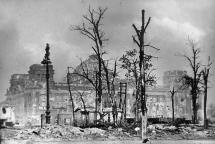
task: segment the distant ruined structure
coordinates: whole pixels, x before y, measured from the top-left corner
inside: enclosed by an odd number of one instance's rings
[[[40,124],[41,114],[44,114],[46,109],[46,83],[45,77],[46,71],[45,66],[38,64],[32,64],[29,69],[28,74],[12,74],[10,81],[10,86],[6,93],[6,100],[4,104],[14,107],[15,118],[17,122],[21,123],[25,123],[29,121],[34,123]],[[147,96],[147,102],[148,114],[149,118],[164,117],[171,118],[172,111],[171,104],[171,99],[169,91],[172,85],[178,87],[180,82],[179,79],[187,72],[178,70],[179,71],[171,71],[165,72],[163,77],[164,85],[152,88],[148,88],[146,92]],[[71,124],[73,121],[70,97],[69,95],[67,83],[63,82],[57,83],[54,80],[54,70],[52,65],[49,66],[50,80],[49,82],[50,86],[50,99],[51,121],[53,123],[58,123]],[[79,122],[84,119],[78,111],[84,108],[83,103],[80,97],[80,92],[83,93],[83,99],[85,102],[88,111],[92,111],[89,114],[89,118],[93,123],[93,112],[95,112],[95,97],[96,93],[90,84],[85,80],[79,76],[75,75],[70,76],[71,81],[70,86],[75,102],[75,106],[76,118]],[[190,119],[192,115],[191,106],[191,99],[188,90],[179,90],[175,95],[175,117]],[[135,106],[134,88],[130,86],[128,82],[126,105],[127,114],[128,119],[134,117],[134,104]],[[94,63],[96,62],[95,57],[91,56],[83,63],[88,65],[93,74],[96,64]],[[110,100],[104,92],[103,103],[104,109],[111,111]],[[117,98],[119,98],[119,87],[117,84],[117,91],[116,89]],[[108,118],[112,120],[111,112],[108,116],[105,117],[105,121]],[[80,65],[76,67],[75,71],[81,71]]]
[[[150,89],[147,90],[147,104],[149,117],[166,117],[171,118],[172,116],[172,110],[171,103],[172,105],[170,90],[174,87],[176,91],[174,98],[175,118],[181,118],[190,119],[192,118],[191,99],[189,91],[187,88],[180,88],[183,84],[182,77],[188,72],[179,70],[174,70],[172,71],[167,71],[164,73],[163,80],[163,86],[161,86]]]
[[[46,108],[46,91],[45,74],[46,70],[44,66],[39,64],[34,64],[30,66],[30,68],[27,74],[14,74],[11,76],[10,85],[9,89],[7,90],[6,97],[7,97],[5,103],[15,108],[15,117],[17,121],[25,123],[28,121],[32,121],[33,118],[38,123],[40,123],[40,115],[44,113]],[[51,64],[49,69],[50,77],[50,81],[49,81],[51,92],[50,97],[51,109],[51,113],[54,118],[57,114],[63,112],[69,112],[70,103],[69,102],[68,91],[66,90],[57,90],[57,85],[55,85],[53,77],[54,73],[53,67]]]
[[[163,81],[163,86],[169,88],[172,86],[173,86],[178,89],[182,84],[182,77],[188,73],[186,71],[178,70],[174,70],[172,71],[168,71],[164,72]]]

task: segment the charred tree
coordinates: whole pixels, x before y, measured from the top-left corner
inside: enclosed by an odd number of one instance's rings
[[[137,38],[134,36],[132,36],[133,40],[137,45],[139,48],[139,76],[140,94],[141,107],[142,115],[142,140],[144,140],[146,139],[147,121],[147,116],[146,97],[146,86],[148,81],[150,81],[150,79],[146,80],[148,79],[146,77],[150,75],[150,71],[148,74],[146,70],[151,66],[153,65],[146,62],[150,62],[152,57],[151,55],[147,55],[145,52],[145,47],[149,47],[154,49],[159,50],[159,49],[149,44],[145,44],[145,40],[144,39],[146,31],[147,28],[150,22],[151,17],[149,17],[145,25],[145,10],[142,10],[142,25],[140,30],[138,30],[136,26],[134,24],[132,25],[136,33],[137,37]]]
[[[208,63],[201,72],[202,73],[203,81],[204,95],[204,106],[203,110],[204,114],[204,128],[206,129],[208,128],[207,117],[207,95],[208,83],[208,79],[212,63],[210,60],[210,56],[208,59]]]
[[[97,108],[100,108],[98,109],[100,110],[96,109],[96,113],[98,110],[101,114],[102,112],[102,57],[105,53],[103,49],[103,43],[108,40],[105,38],[105,34],[101,27],[102,25],[102,20],[107,9],[108,8],[103,8],[99,7],[98,10],[91,9],[90,6],[88,10],[88,15],[84,15],[83,17],[85,21],[80,25],[72,27],[72,30],[76,30],[80,32],[83,36],[85,36],[91,40],[94,44],[92,47],[93,50],[96,56],[98,63],[98,71],[97,69],[98,75],[98,81],[96,90],[98,95],[98,104]]]
[[[117,115],[116,97],[115,99],[115,80],[118,74],[117,73],[117,60],[114,61],[114,65],[112,70],[108,69],[108,64],[109,64],[107,60],[106,64],[104,60],[102,60],[102,63],[104,71],[106,84],[106,88],[108,96],[109,96],[112,109],[113,122],[115,126],[116,123]]]
[[[184,55],[183,55],[189,63],[190,66],[192,70],[192,76],[189,76],[187,75],[184,77],[188,85],[190,85],[191,89],[192,102],[193,110],[193,122],[194,124],[197,123],[197,115],[198,107],[197,103],[198,95],[200,91],[199,85],[200,81],[201,74],[199,70],[200,66],[201,65],[199,60],[200,50],[199,48],[195,48],[197,47],[197,43],[196,43],[192,40],[188,38],[188,46],[191,48],[192,52],[192,56]]]
[[[82,102],[84,110],[83,114],[85,115],[85,126],[89,125],[88,124],[89,116],[89,111],[87,111],[86,104],[83,97],[85,94],[85,93],[83,90],[82,92],[78,91],[76,92],[79,94],[81,102]]]
[[[67,71],[68,69],[67,74],[67,81],[68,89],[70,97],[70,100],[72,104],[72,108],[73,118],[73,125],[76,126],[75,112],[73,96],[72,95],[70,85],[70,75],[69,68],[71,67],[67,67]]]

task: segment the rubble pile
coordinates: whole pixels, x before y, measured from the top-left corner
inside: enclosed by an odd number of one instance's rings
[[[122,128],[106,130],[104,130],[97,128],[87,128],[83,129],[78,127],[68,126],[52,125],[47,126],[42,128],[39,128],[23,129],[18,132],[17,133],[13,138],[16,139],[23,139],[21,140],[30,139],[55,139],[74,140],[79,140],[88,139],[86,140],[93,139],[119,139],[124,138],[131,137],[130,134],[122,130]]]
[[[52,125],[47,125],[42,128],[38,127],[30,128],[25,128],[18,130],[17,131],[15,135],[13,131],[13,136],[7,135],[9,139],[28,140],[26,139],[39,140],[52,139],[67,140],[71,141],[76,140],[116,140],[135,139],[139,139],[141,136],[141,130],[136,131],[134,130],[138,127],[129,126],[131,127],[126,127],[114,128],[110,126],[106,129],[96,128],[97,127],[83,129],[79,127],[68,126]],[[189,125],[186,125],[178,127],[169,125],[161,124],[156,124],[152,125],[149,125],[147,131],[148,129],[148,135],[147,136],[151,139],[165,140],[172,139],[176,140],[183,139],[214,139],[215,137],[215,128],[210,128],[206,130],[201,127]]]
[[[114,129],[110,129],[107,131],[107,135],[109,139],[128,139],[132,137],[132,136],[129,132],[122,128],[118,128]]]
[[[202,139],[215,138],[215,130],[213,129],[209,129],[205,130],[201,128],[200,130],[198,127],[188,126],[183,126],[179,127],[164,125],[160,124],[158,125],[150,125],[148,128],[148,132],[152,140],[153,139],[188,139]]]
[[[42,128],[35,128],[27,129],[23,129],[18,132],[15,137],[12,138],[17,139],[45,139],[54,138],[71,139],[76,139],[81,138],[84,134],[84,130],[78,127],[66,126],[68,127],[57,125],[50,125]]]
[[[207,139],[211,138],[215,138],[215,129],[211,128],[213,129],[209,128],[210,129],[204,129],[201,127],[194,127],[196,126],[190,127],[186,127],[182,126],[184,127],[180,127],[181,135],[184,139],[203,139],[207,138]]]

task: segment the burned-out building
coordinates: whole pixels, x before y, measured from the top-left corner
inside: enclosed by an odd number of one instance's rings
[[[146,98],[147,112],[147,116],[150,118],[158,118],[171,119],[172,117],[172,100],[170,91],[171,91],[173,87],[176,92],[175,91],[174,98],[174,114],[175,118],[184,118],[188,120],[192,120],[192,104],[191,97],[189,91],[189,89],[185,87],[186,88],[182,87],[183,85],[182,77],[186,74],[186,71],[176,70],[172,70],[174,71],[166,71],[163,76],[163,85],[152,87],[147,87],[146,90]],[[130,95],[128,95],[128,104],[126,104],[131,106],[126,108],[128,112],[127,113],[131,116],[129,117],[134,117],[135,115],[135,107],[136,109],[135,102],[135,92],[134,88],[130,87],[127,89],[130,91]],[[138,111],[139,117],[139,119],[141,115],[140,106]]]
[[[46,106],[46,70],[44,65],[36,64],[32,64],[29,69],[28,74],[12,74],[10,81],[10,86],[6,94],[7,98],[5,102],[6,103],[14,108],[16,121],[25,123],[28,121],[34,121],[39,124],[41,118],[41,114],[45,114]],[[65,82],[56,83],[54,80],[54,70],[52,65],[49,65],[49,70],[50,78],[49,82],[50,86],[50,103],[51,119],[53,123],[58,119],[69,124],[73,123],[71,98],[67,87],[70,86],[71,92],[71,96],[73,97],[76,114],[76,118],[82,119],[78,114],[78,111],[87,108],[87,110],[91,112],[91,119],[93,119],[93,113],[95,113],[95,101],[96,93],[92,85],[79,75],[75,75],[73,74],[69,76],[70,81],[69,85]],[[163,117],[170,118],[172,113],[171,98],[170,91],[172,87],[179,88],[180,78],[187,72],[178,70],[179,71],[169,71],[164,73],[164,84],[158,87],[148,88],[146,92],[147,96],[147,100],[148,116],[152,118],[157,117]],[[129,81],[117,79],[116,82],[115,95],[119,103],[120,99],[125,103],[122,107],[118,105],[118,109],[121,114],[126,112],[126,116],[132,118],[135,114],[134,108],[135,106],[134,87],[129,85]],[[183,117],[187,119],[191,119],[191,99],[188,90],[182,90],[178,89],[174,99],[175,105],[175,117]],[[92,78],[95,78],[96,60],[95,56],[91,56],[76,68],[74,72],[79,72],[84,69],[80,66],[86,65],[88,69],[88,72],[91,72]],[[103,95],[102,104],[105,110],[111,114],[110,98],[104,91]],[[127,83],[123,97],[121,89],[120,82]],[[113,116],[108,115],[104,119],[108,118]]]
[[[25,123],[29,121],[40,124],[41,118],[41,114],[45,114],[47,101],[46,90],[46,69],[44,65],[38,64],[34,64],[29,67],[28,74],[12,74],[10,81],[10,86],[6,93],[6,99],[4,104],[14,107],[15,118],[17,122],[21,123]],[[72,107],[71,98],[68,89],[68,85],[66,82],[62,82],[56,83],[54,80],[54,70],[52,65],[49,65],[49,73],[50,77],[49,81],[50,89],[49,99],[50,103],[51,119],[52,124],[57,121],[57,119],[65,123],[71,124],[73,121],[72,112]],[[86,104],[87,106],[92,108],[95,100],[94,95],[96,94],[92,91],[92,87],[89,84],[75,83],[74,82],[69,85],[71,89],[71,94],[74,100],[74,104],[75,109],[83,108],[83,104],[80,98],[80,92],[83,96],[83,99],[87,99]]]
[[[174,99],[175,118],[180,118],[191,119],[192,110],[191,107],[191,99],[190,95],[189,90],[188,88],[183,86],[183,76],[187,74],[187,72],[186,71],[178,70],[175,70],[171,71],[167,71],[164,73],[163,80],[163,85],[161,86],[150,89],[147,90],[147,98],[148,104],[147,102],[150,117],[164,117],[171,118],[172,116],[172,99],[170,91],[174,90],[173,89],[173,87],[175,92],[173,100]]]
[[[14,107],[15,117],[18,122],[25,123],[30,120],[35,120],[35,122],[40,123],[40,115],[44,113],[45,113],[46,107],[46,80],[45,78],[46,70],[44,66],[39,64],[33,64],[35,65],[31,65],[28,74],[14,74],[11,76],[9,89],[7,90],[6,97],[7,97],[5,102],[9,105]],[[49,82],[50,86],[50,97],[51,111],[52,117],[56,117],[56,114],[64,112],[68,112],[70,106],[68,92],[67,90],[56,90],[56,87],[53,78],[54,73],[53,66],[51,65],[49,66],[50,80]]]

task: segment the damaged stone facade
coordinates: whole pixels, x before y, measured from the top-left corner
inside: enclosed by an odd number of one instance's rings
[[[7,104],[14,107],[15,117],[16,121],[20,123],[33,122],[36,124],[40,124],[41,120],[41,114],[45,114],[46,106],[46,81],[45,77],[46,71],[45,66],[38,64],[32,64],[29,69],[28,74],[12,74],[10,82],[10,86],[6,94],[7,98],[5,102]],[[186,72],[182,71],[169,71],[164,73],[164,82],[163,86],[151,88],[146,90],[147,98],[148,116],[152,118],[157,117],[162,117],[171,118],[172,111],[171,104],[171,97],[169,92],[171,87],[170,83],[174,82],[174,86],[178,86],[178,79]],[[56,123],[57,119],[63,122],[72,123],[73,120],[72,115],[72,109],[69,92],[68,91],[68,84],[65,82],[55,83],[54,78],[54,70],[52,65],[49,66],[50,82],[49,80],[50,88],[50,103],[51,119],[52,123]],[[84,119],[79,110],[83,111],[84,109],[83,101],[81,99],[81,93],[87,109],[90,113],[91,117],[90,122],[94,118],[93,114],[95,111],[95,97],[96,93],[92,86],[85,80],[79,76],[71,75],[70,80],[70,86],[72,95],[74,100],[75,108],[76,113],[77,121],[82,121],[79,119]],[[175,117],[191,119],[191,101],[188,90],[180,90],[175,95]],[[133,118],[134,116],[135,97],[134,96],[134,89],[128,82],[126,105],[126,111],[127,118]],[[105,115],[105,120],[112,119],[111,113],[110,98],[104,92],[103,97],[103,101],[104,111],[109,111],[109,115]],[[95,71],[96,59],[92,56],[84,62],[88,67],[93,74]],[[116,97],[119,101],[119,84],[120,80],[116,79]],[[76,71],[81,71],[80,65],[76,67]],[[62,119],[63,116],[66,119]],[[121,114],[119,112],[119,117]]]
[[[164,117],[171,118],[172,116],[172,104],[170,91],[173,87],[177,91],[174,95],[174,100],[175,118],[183,118],[191,120],[192,116],[191,98],[189,94],[189,89],[187,88],[182,87],[183,85],[183,78],[182,80],[183,75],[187,74],[187,72],[186,71],[178,70],[174,70],[172,71],[167,71],[164,73],[163,80],[163,85],[152,89],[148,89],[147,92],[147,96],[148,94],[147,100],[148,112],[150,117]]]
[[[172,105],[171,96],[168,88],[157,88],[146,91],[148,96],[147,99],[148,116],[152,118],[158,117],[171,118],[172,116]],[[188,92],[186,91],[179,91],[175,94],[174,99],[175,106],[174,104],[175,114],[175,118],[182,118],[189,119],[190,121],[192,112],[191,109],[191,100]]]
[[[167,71],[164,73],[163,80],[163,85],[149,88],[146,88],[146,93],[147,97],[146,102],[147,100],[147,110],[148,108],[147,114],[148,118],[172,118],[172,103],[170,91],[173,86],[174,86],[175,90],[177,91],[174,96],[174,109],[175,118],[184,118],[188,120],[192,120],[192,103],[189,91],[189,89],[185,88],[186,89],[181,89],[182,82],[181,79],[184,74],[186,74],[186,71],[176,70],[172,70],[174,71]],[[135,90],[131,87],[129,87],[128,98],[127,102],[128,102],[127,112],[130,117],[134,117],[135,99]],[[140,111],[139,110],[139,119],[141,115]]]
[[[46,70],[44,66],[39,64],[33,64],[35,65],[31,65],[28,74],[13,74],[11,77],[9,90],[8,88],[6,95],[7,97],[5,103],[15,108],[14,113],[15,111],[15,117],[17,122],[20,123],[25,123],[29,121],[34,121],[34,123],[40,124],[41,116],[41,114],[44,114],[46,109],[46,83],[45,74]],[[57,90],[53,79],[54,72],[53,67],[52,65],[49,66],[50,80],[49,82],[50,86],[50,101],[51,109],[52,121],[54,121],[57,114],[64,112],[68,112],[70,107],[69,100],[68,91],[66,90]]]
[[[41,114],[45,114],[46,108],[46,80],[45,75],[46,77],[46,71],[45,66],[38,64],[34,64],[29,67],[28,74],[12,74],[10,81],[10,86],[6,93],[6,99],[4,104],[14,107],[15,116],[16,122],[23,124],[28,122],[32,122],[38,125],[41,123]],[[53,66],[49,64],[49,70],[50,78],[49,82],[50,88],[50,103],[51,119],[51,123],[57,123],[57,121],[64,123],[69,123],[73,123],[72,112],[72,107],[70,99],[71,99],[68,90],[68,84],[65,82],[56,83],[54,80],[54,73]],[[71,91],[74,101],[75,109],[83,108],[83,104],[80,98],[80,93],[83,93],[83,98],[88,109],[89,108],[93,108],[95,104],[95,93],[90,85],[86,84],[78,83],[70,83]],[[69,119],[70,116],[70,120]]]

